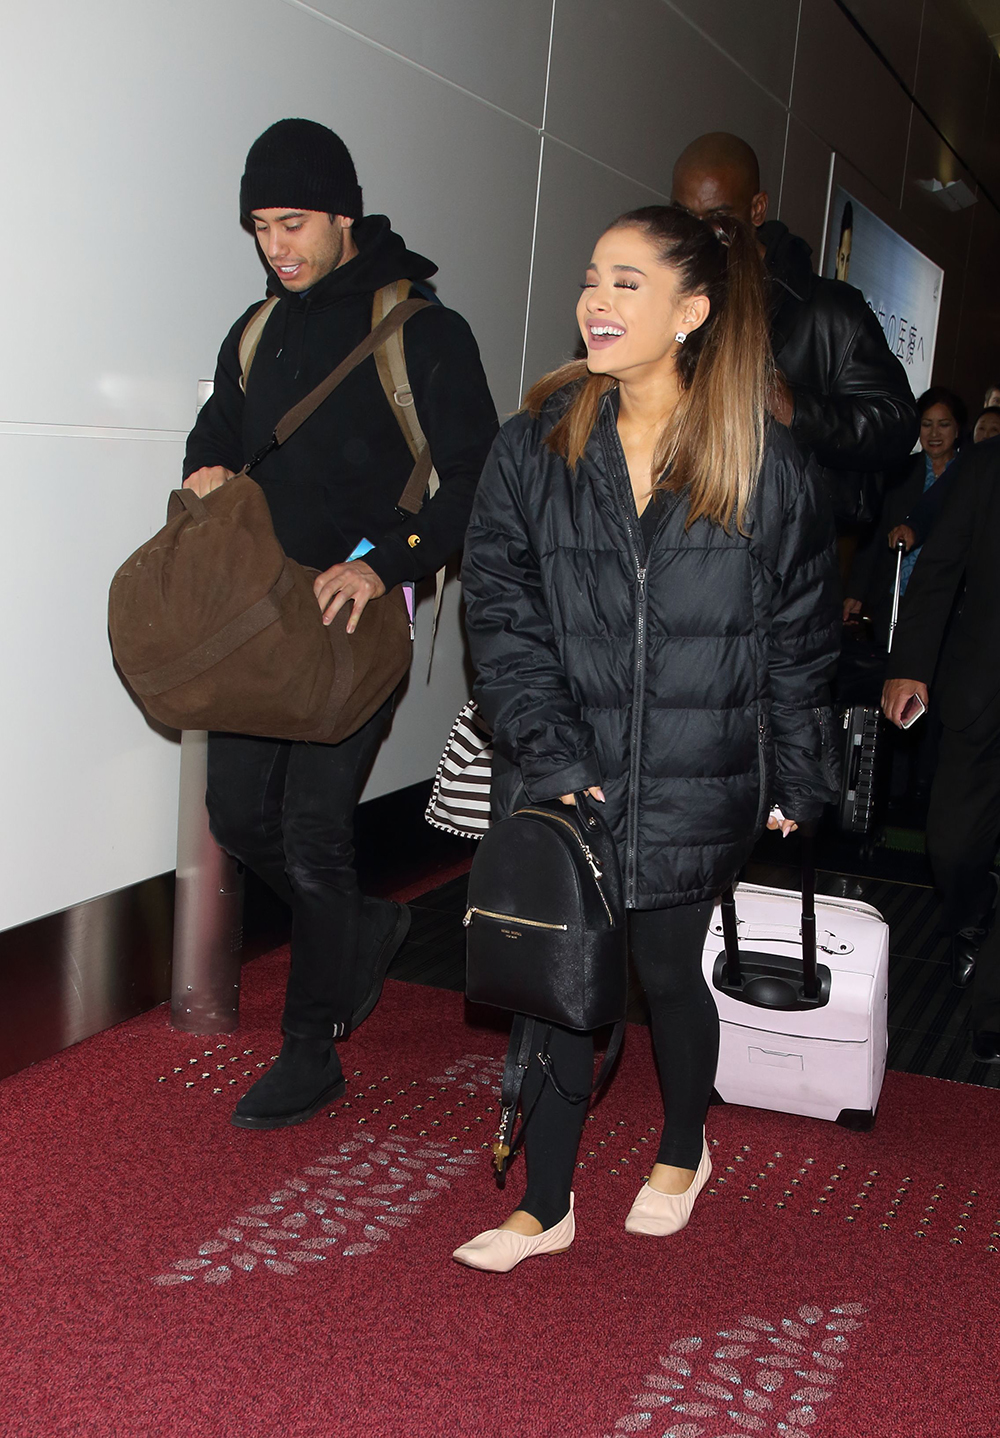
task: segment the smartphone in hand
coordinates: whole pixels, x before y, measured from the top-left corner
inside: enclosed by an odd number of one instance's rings
[[[904,706],[900,716],[900,727],[908,730],[925,711],[926,706],[917,694],[912,694]]]

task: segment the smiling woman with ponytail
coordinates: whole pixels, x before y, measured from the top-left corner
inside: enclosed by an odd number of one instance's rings
[[[713,902],[740,870],[765,824],[789,832],[835,797],[827,684],[838,653],[839,614],[833,524],[815,478],[785,430],[767,413],[773,380],[761,262],[752,234],[730,215],[702,221],[677,206],[656,206],[625,213],[600,237],[587,268],[576,313],[588,356],[540,379],[498,437],[484,472],[466,541],[463,578],[478,703],[494,730],[493,817],[505,816],[525,798],[538,802],[587,792],[603,804],[621,858],[632,955],[648,999],[666,1117],[656,1161],[624,1221],[629,1232],[666,1237],[684,1226],[711,1170],[704,1125],[718,1054],[718,1012],[702,976],[701,957]],[[459,1247],[454,1257],[472,1267],[504,1272],[526,1257],[567,1249],[575,1233],[571,1185],[586,1107],[565,1098],[592,1088],[593,1038],[552,1026],[537,1046],[548,1051],[547,1071],[534,1059],[525,1079],[527,1191],[508,1221]]]

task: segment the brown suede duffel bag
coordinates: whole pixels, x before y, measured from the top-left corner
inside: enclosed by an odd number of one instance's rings
[[[326,627],[312,588],[317,572],[288,559],[277,540],[264,493],[248,474],[253,465],[292,434],[358,364],[396,333],[408,317],[429,302],[408,299],[396,305],[337,369],[279,422],[272,440],[240,473],[202,499],[187,488],[171,493],[166,525],[119,568],[109,591],[109,628],[114,656],[124,677],[152,718],[173,728],[215,730],[326,743],[340,743],[376,712],[406,674],[412,655],[410,621],[401,585],[366,605],[354,634],[345,632],[352,605],[346,604]],[[418,512],[431,472],[430,453],[423,449],[398,505],[409,513]]]

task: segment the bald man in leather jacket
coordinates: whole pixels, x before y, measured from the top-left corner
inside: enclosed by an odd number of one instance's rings
[[[757,156],[744,140],[722,132],[704,135],[685,148],[672,173],[674,202],[701,216],[714,212],[733,213],[755,227],[771,289],[771,340],[780,383],[772,411],[806,453],[813,455],[825,471],[839,527],[868,522],[876,517],[880,472],[905,460],[916,440],[919,425],[913,398],[903,367],[890,351],[878,321],[859,290],[843,282],[817,276],[812,268],[810,247],[778,221],[767,222],[768,194],[761,189]]]

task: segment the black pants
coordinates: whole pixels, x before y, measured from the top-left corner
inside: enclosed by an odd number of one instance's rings
[[[936,883],[944,901],[946,927],[952,932],[977,923],[992,892],[988,876],[1000,838],[1000,697],[973,724],[961,731],[943,728],[928,817],[927,845]]]
[[[357,732],[336,746],[215,733],[209,736],[207,801],[211,831],[219,844],[260,876],[292,910],[291,968],[282,1023],[285,1032],[301,1037],[333,1038],[347,1032],[353,1008],[361,898],[354,866],[353,814],[391,713],[391,699]]]
[[[989,873],[1000,841],[1000,695],[970,727],[960,731],[943,727],[937,768],[932,787],[927,830],[928,851],[936,883],[943,897],[945,927],[953,934],[966,927],[982,926],[995,892]],[[977,1027],[1000,1027],[979,1013],[986,1005],[1000,1008],[1000,933],[995,928],[993,940],[987,940],[979,954],[973,992],[974,1021]]]
[[[697,1169],[703,1149],[703,1130],[718,1063],[719,1013],[702,973],[702,953],[712,910],[711,901],[697,904],[630,914],[631,953],[650,1006],[652,1037],[658,1066],[664,1111],[664,1126],[656,1162]],[[578,1147],[587,1111],[587,1102],[569,1103],[546,1080],[536,1057],[524,1078],[522,1111],[531,1115],[524,1135],[528,1184],[521,1206],[548,1228],[567,1213]],[[539,1048],[547,1039],[549,1056],[560,1087],[568,1094],[589,1094],[593,1080],[594,1045],[592,1036],[552,1026],[539,1032]]]

